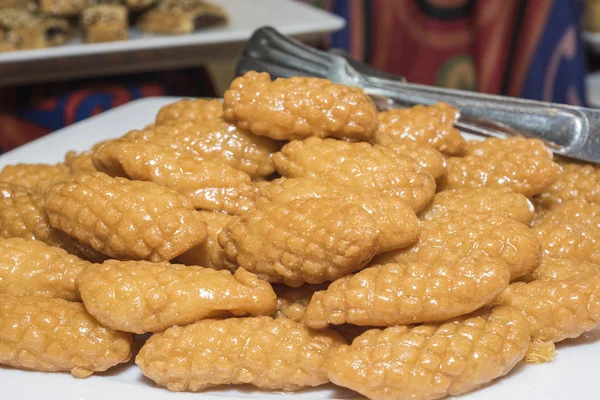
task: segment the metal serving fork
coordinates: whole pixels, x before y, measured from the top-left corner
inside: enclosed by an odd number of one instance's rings
[[[373,98],[378,108],[385,109],[420,104],[429,105],[439,101],[443,101],[458,107],[461,115],[455,126],[462,131],[482,136],[505,137],[518,135],[542,139],[548,144],[554,153],[593,163],[600,163],[600,109],[596,109],[544,102],[408,83],[403,78],[382,72],[352,59],[346,54],[320,51],[281,34],[272,28],[266,27],[256,31],[246,44],[243,56],[237,67],[237,73],[242,74],[250,70],[267,72],[273,77],[308,76],[326,78],[338,83],[360,87]]]

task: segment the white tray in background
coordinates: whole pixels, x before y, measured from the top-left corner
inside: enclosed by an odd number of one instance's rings
[[[138,30],[130,29],[130,40],[108,43],[84,44],[77,37],[66,45],[43,49],[8,52],[0,52],[0,87],[12,84],[38,82],[53,80],[170,68],[176,68],[201,65],[208,62],[220,61],[232,58],[240,53],[245,42],[257,28],[270,25],[287,35],[304,38],[321,33],[339,30],[344,26],[345,22],[342,18],[303,3],[289,0],[210,0],[223,6],[230,15],[229,25],[205,29],[189,35],[143,35]]]
[[[329,385],[289,394],[266,392],[249,387],[216,389],[200,393],[172,393],[164,389],[154,387],[151,381],[145,379],[135,365],[131,363],[83,380],[74,378],[69,373],[41,373],[0,367],[0,399],[13,400],[102,400],[138,399],[149,400],[238,399],[352,399],[361,397],[350,391]],[[557,346],[558,356],[553,362],[541,365],[520,364],[507,376],[484,388],[457,398],[463,400],[590,400],[599,398],[598,379],[598,360],[600,356],[600,330],[595,330],[575,340],[564,341]],[[8,164],[21,162],[32,163],[40,162],[51,163],[61,161],[68,150],[88,150],[94,143],[120,136],[132,129],[141,128],[152,122],[159,108],[178,99],[161,97],[138,100],[101,114],[51,134],[0,156],[0,169]]]

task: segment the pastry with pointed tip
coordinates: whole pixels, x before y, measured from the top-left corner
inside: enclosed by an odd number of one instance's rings
[[[528,197],[532,197],[545,191],[560,177],[561,167],[553,161],[552,151],[539,139],[530,139],[519,137],[513,137],[508,139],[489,138],[484,141],[472,141],[468,143],[467,154],[463,157],[452,157],[447,160],[447,175],[441,186],[442,190],[465,188],[489,187],[496,188],[507,188]]]
[[[17,297],[24,297],[28,296],[61,298],[71,301],[80,301],[79,292],[75,285],[75,281],[80,272],[86,267],[90,265],[90,263],[68,253],[63,249],[51,246],[39,241],[16,238],[0,239],[0,294],[6,294]]]
[[[380,240],[377,254],[405,247],[415,242],[418,238],[420,229],[418,219],[410,206],[397,197],[363,190],[358,190],[345,186],[332,184],[322,181],[317,181],[305,178],[280,178],[257,187],[257,204],[262,204],[267,201],[274,201],[284,203],[299,199],[322,198],[342,198],[360,206],[372,216],[379,226],[380,232]]]
[[[65,164],[69,169],[70,175],[81,174],[87,174],[97,172],[97,170],[94,166],[92,161],[92,157],[93,151],[87,151],[79,153],[73,151],[69,151],[65,156]]]
[[[206,318],[234,315],[270,315],[276,307],[277,298],[270,284],[261,280],[255,275],[241,268],[233,274],[228,271],[218,271],[207,268],[164,263],[153,263],[145,261],[124,261],[109,260],[100,265],[94,265],[86,269],[79,275],[77,282],[82,298],[88,312],[104,325],[113,329],[140,334],[161,331],[174,325],[184,325]]]
[[[366,141],[372,139],[378,126],[377,111],[370,97],[360,88],[336,84],[326,79],[307,77],[280,78],[271,82],[270,74],[251,71],[234,80],[224,95],[223,106],[224,118],[257,135],[270,137],[279,140],[302,139],[313,136],[322,138],[333,137],[357,141]]]
[[[348,186],[355,189],[372,191],[397,197],[409,204],[417,213],[424,209],[435,194],[436,184],[431,174],[421,168],[415,160],[409,157],[400,155],[380,147],[375,147],[367,143],[354,143],[331,139],[321,139],[312,137],[303,141],[293,141],[285,145],[280,152],[273,155],[273,159],[276,169],[282,176],[290,178],[297,178],[301,177],[324,181],[332,184]]]
[[[85,309],[83,304],[71,302],[61,299],[33,297],[16,297],[0,294],[0,364],[18,368],[50,372],[59,371],[70,371],[75,377],[84,378],[95,372],[104,371],[120,363],[127,362],[131,356],[132,334],[114,331],[99,324]]]
[[[206,240],[207,236],[206,220],[194,209],[190,200],[169,189],[150,182],[132,181],[122,178],[113,178],[100,172],[94,174],[73,176],[69,180],[51,185],[44,193],[44,204],[51,225],[112,258],[159,261],[170,260]]]
[[[162,107],[159,111],[156,117],[156,125],[162,125],[174,122],[181,122],[185,121],[196,122],[204,122],[208,120],[222,117],[223,114],[221,101],[214,99],[196,99],[192,100],[188,99],[183,99]]]
[[[401,140],[414,142],[419,145],[431,147],[448,156],[460,156],[466,151],[467,143],[458,130],[453,126],[459,115],[458,109],[442,102],[430,106],[418,105],[413,107],[401,109],[394,109],[378,113],[379,128],[372,143],[387,146]]]
[[[203,320],[191,325],[172,327],[163,332],[152,335],[146,342],[135,359],[143,374],[158,384],[172,391],[199,391],[215,386],[249,384],[260,388],[289,391],[328,383],[327,370],[330,357],[346,341],[334,331],[313,331],[287,318],[274,319],[265,316],[249,318],[233,318],[221,320]]]
[[[439,325],[397,326],[383,330],[373,329],[356,338],[350,346],[344,346],[332,357],[329,368],[329,377],[336,385],[352,389],[374,400],[431,400],[466,393],[507,374],[525,355],[530,341],[529,323],[518,311],[508,307],[499,307],[486,314],[465,317]]]
[[[282,282],[295,288],[305,283],[315,284],[333,280],[364,267],[371,259],[376,252],[379,244],[380,231],[377,223],[363,208],[344,199],[328,198],[294,200],[288,203],[273,202],[256,208],[246,214],[233,218],[219,234],[218,241],[229,261],[257,274],[270,282]]]
[[[510,275],[506,263],[484,256],[476,255],[457,259],[444,259],[432,264],[416,262],[403,264],[385,264],[367,268],[352,275],[345,276],[333,282],[326,290],[315,293],[308,306],[305,316],[306,325],[315,328],[323,328],[330,324],[340,325],[346,323],[364,326],[385,326],[442,321],[472,312],[490,302],[508,286]]]

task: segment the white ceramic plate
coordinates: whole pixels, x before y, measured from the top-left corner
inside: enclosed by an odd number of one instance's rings
[[[171,393],[164,389],[154,387],[151,381],[145,379],[135,365],[131,363],[83,380],[73,378],[69,373],[40,373],[0,367],[0,400],[110,400],[129,399],[157,400],[220,399],[344,399],[361,398],[353,392],[330,385],[289,394],[260,391],[250,387],[217,389],[200,393]],[[598,382],[598,361],[600,357],[600,330],[596,330],[575,340],[565,341],[557,346],[558,356],[552,363],[541,365],[520,364],[507,376],[482,389],[460,397],[469,400],[576,400],[600,398]],[[178,99],[162,97],[138,100],[61,130],[0,156],[0,168],[7,164],[22,162],[27,163],[45,162],[50,163],[61,161],[68,150],[87,150],[96,142],[120,136],[132,129],[141,128],[152,122],[160,107]]]
[[[268,25],[274,27],[287,35],[304,37],[319,33],[335,31],[343,27],[345,23],[344,19],[306,4],[288,0],[210,0],[223,6],[231,17],[228,25],[205,29],[189,35],[145,35],[134,29],[130,29],[130,38],[125,41],[107,43],[85,44],[77,37],[65,45],[51,48],[0,53],[0,86],[8,84],[103,74],[107,75],[114,72],[125,72],[196,65],[235,57],[242,48],[242,44],[257,28]]]

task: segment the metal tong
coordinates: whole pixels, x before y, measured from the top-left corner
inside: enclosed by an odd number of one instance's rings
[[[310,76],[329,79],[336,83],[360,87],[374,99],[378,108],[395,108],[419,104],[430,105],[441,100],[459,108],[461,115],[455,126],[462,131],[482,136],[505,137],[517,135],[538,138],[545,141],[555,154],[594,163],[600,163],[600,110],[588,108],[457,90],[410,83],[400,77],[382,72],[352,59],[348,55],[337,52],[326,52],[315,49],[283,35],[272,28],[266,27],[256,31],[246,44],[243,56],[236,69],[240,75],[250,70],[267,72],[273,77]]]

